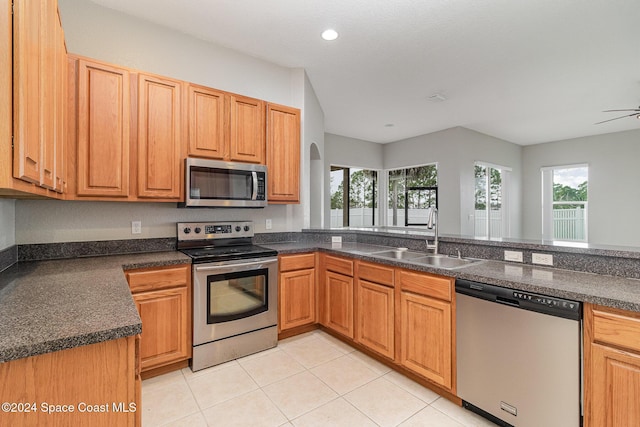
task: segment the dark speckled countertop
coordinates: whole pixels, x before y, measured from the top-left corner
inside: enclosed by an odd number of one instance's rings
[[[406,261],[392,260],[371,255],[372,252],[383,251],[389,247],[354,242],[342,243],[341,248],[328,243],[317,243],[285,242],[265,244],[261,245],[277,250],[281,254],[299,253],[319,250],[362,260],[380,263],[480,282],[541,294],[640,312],[640,280],[553,268],[548,268],[523,264],[486,260],[457,269],[443,269]]]
[[[155,253],[109,256],[48,261],[21,262],[0,273],[0,362],[61,350],[138,334],[142,328],[141,321],[132,298],[123,270],[148,267],[191,263],[190,258],[179,252],[172,251]]]

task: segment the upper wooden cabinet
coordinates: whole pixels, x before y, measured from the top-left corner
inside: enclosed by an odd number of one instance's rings
[[[145,74],[139,74],[138,86],[138,197],[148,198],[179,199],[181,194],[181,163],[183,122],[182,105],[182,82],[162,77]]]
[[[265,164],[265,105],[264,101],[237,95],[230,95],[230,153],[229,158],[234,161]]]
[[[189,111],[188,115],[189,127],[189,134],[188,155],[221,160],[265,164],[265,106],[264,101],[232,94],[189,83],[188,92]]]
[[[64,168],[59,153],[63,143],[64,113],[58,107],[64,94],[64,86],[60,86],[66,50],[58,13],[56,0],[37,1],[15,0],[13,7],[13,18],[11,22],[11,2],[3,2],[0,14],[3,44],[8,41],[4,53],[13,51],[13,55],[2,55],[2,89],[3,101],[13,99],[12,111],[3,111],[3,119],[13,117],[13,151],[10,142],[0,150],[2,170],[1,185],[3,194],[13,194],[11,190],[38,195],[57,197],[56,193],[64,191]],[[2,124],[5,137],[7,123]],[[7,87],[13,85],[13,94]],[[2,105],[5,110],[9,105]]]
[[[77,196],[88,196],[127,197],[129,193],[130,115],[130,75],[128,70],[97,62],[80,59],[77,63],[78,108],[77,113],[77,156],[76,160],[77,176]]]
[[[273,104],[267,104],[267,166],[268,170],[267,197],[269,203],[299,203],[300,171],[300,109]]]
[[[228,159],[229,153],[228,110],[229,96],[223,92],[201,86],[190,84],[188,88],[189,126],[189,155],[221,160]]]

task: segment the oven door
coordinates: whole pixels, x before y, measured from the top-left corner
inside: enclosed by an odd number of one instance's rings
[[[228,261],[216,263],[194,264],[193,269],[193,280],[194,346],[277,325],[277,257],[246,260]]]

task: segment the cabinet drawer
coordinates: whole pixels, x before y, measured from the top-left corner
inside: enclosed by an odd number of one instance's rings
[[[636,352],[640,352],[640,314],[634,317],[625,315],[621,313],[605,311],[594,307],[593,312],[593,336],[595,342],[604,343],[631,350]]]
[[[164,289],[183,286],[187,286],[189,279],[190,265],[182,265],[160,268],[155,268],[140,270],[134,270],[126,271],[125,275],[132,293],[147,291]]]
[[[421,273],[417,273],[403,270],[398,271],[398,281],[403,291],[407,291],[436,298],[447,301],[451,301],[452,297],[452,289],[453,279]]]
[[[358,276],[360,279],[364,279],[371,282],[385,285],[393,287],[394,283],[394,272],[393,268],[383,266],[364,262],[358,262]]]
[[[326,255],[324,260],[325,270],[331,271],[343,274],[349,276],[353,276],[353,261],[345,259],[335,257]]]
[[[280,270],[282,272],[297,270],[314,268],[315,264],[315,254],[301,254],[299,255],[293,255],[281,256],[279,260]]]

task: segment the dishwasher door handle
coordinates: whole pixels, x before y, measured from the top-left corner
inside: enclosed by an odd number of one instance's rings
[[[507,305],[514,307],[520,307],[520,305],[518,301],[516,300],[505,298],[500,296],[496,296],[495,302]]]

